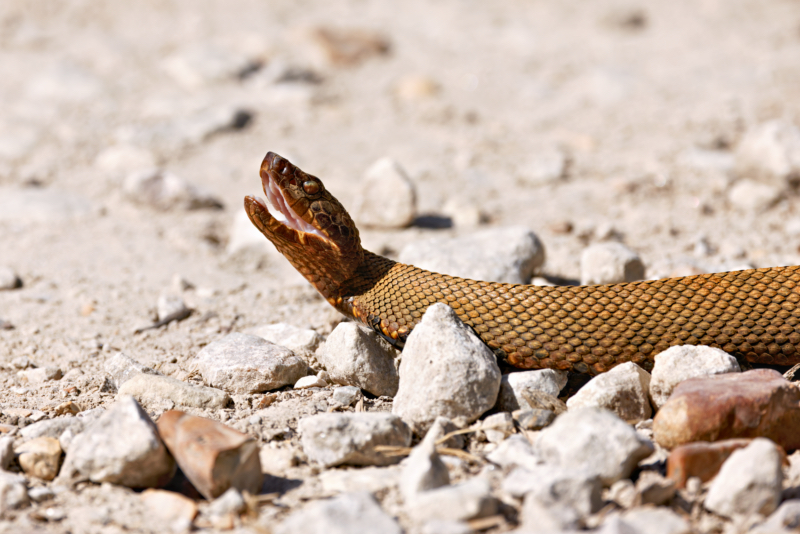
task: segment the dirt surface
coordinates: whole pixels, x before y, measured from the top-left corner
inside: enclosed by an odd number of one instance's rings
[[[416,183],[419,215],[444,215],[446,203],[480,209],[488,227],[523,224],[536,232],[547,247],[546,274],[567,279],[578,279],[580,251],[589,243],[611,236],[641,253],[650,277],[706,272],[744,265],[759,267],[800,263],[797,239],[784,231],[798,215],[798,195],[788,186],[769,208],[757,211],[732,205],[728,194],[738,178],[733,155],[745,131],[765,121],[781,118],[800,125],[800,3],[796,0],[633,2],[534,1],[336,2],[179,1],[126,3],[90,1],[34,2],[5,0],[0,6],[0,263],[18,273],[23,287],[0,292],[0,319],[14,326],[0,331],[0,407],[6,424],[26,424],[7,415],[12,407],[46,412],[69,399],[87,409],[112,403],[114,395],[103,390],[102,361],[116,350],[178,379],[191,379],[186,363],[205,345],[232,331],[282,321],[328,334],[338,317],[268,244],[237,245],[243,195],[259,193],[258,164],[269,149],[321,178],[346,207],[354,204],[363,172],[380,157],[394,157]],[[185,209],[177,201],[163,208],[132,200],[123,190],[127,176],[156,165],[211,194],[224,207]],[[430,235],[465,235],[475,228],[414,228],[361,232],[366,248],[395,256],[405,243]],[[135,335],[134,329],[152,323],[157,299],[164,292],[179,292],[193,312],[189,319]],[[76,380],[29,385],[19,381],[21,356],[38,366],[56,366]],[[316,408],[295,400],[313,394],[283,392],[282,429]],[[29,508],[0,523],[8,533],[28,525],[59,532],[59,522],[33,517]],[[244,428],[256,402],[245,397],[224,414],[205,414]],[[87,531],[118,532],[124,527],[86,519]],[[104,494],[96,488],[74,498],[84,507]],[[107,499],[128,498],[119,488]],[[175,274],[192,285],[176,287]]]

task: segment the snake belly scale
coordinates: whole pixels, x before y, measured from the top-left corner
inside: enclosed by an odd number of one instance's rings
[[[742,360],[762,364],[790,365],[800,361],[800,267],[778,267],[598,286],[535,286],[476,281],[431,272],[391,260],[363,249],[356,226],[341,204],[326,190],[320,179],[305,173],[275,153],[266,154],[260,172],[267,201],[248,196],[244,206],[252,222],[336,309],[376,330],[399,349],[429,306],[440,301],[450,306],[500,358],[515,367],[530,369],[551,368],[593,374],[604,372],[621,363],[631,361],[651,370],[655,355],[671,346],[687,344],[715,346]]]

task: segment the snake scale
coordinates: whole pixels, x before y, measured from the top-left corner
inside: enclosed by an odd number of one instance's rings
[[[318,178],[306,173],[271,151],[262,162],[260,175],[270,208],[261,198],[246,196],[243,204],[251,221],[311,284],[340,312],[374,329],[399,349],[430,304],[445,302],[499,357],[513,366],[528,369],[551,368],[591,374],[602,373],[623,362],[634,362],[650,370],[658,353],[673,345],[691,344],[718,347],[741,360],[761,364],[791,365],[800,362],[800,266],[759,269],[607,285],[547,287],[476,281],[431,272],[385,258],[362,248],[358,230],[345,209],[327,190]]]

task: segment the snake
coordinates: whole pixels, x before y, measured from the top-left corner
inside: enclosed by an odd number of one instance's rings
[[[800,266],[775,267],[601,285],[545,286],[478,281],[437,273],[394,261],[362,248],[358,228],[346,210],[317,177],[306,173],[279,155],[269,152],[263,159],[259,172],[266,199],[246,195],[243,205],[251,222],[333,307],[350,319],[360,322],[401,350],[429,306],[444,302],[504,362],[520,369],[557,369],[596,376],[626,362],[632,362],[652,371],[656,355],[675,345],[703,345],[719,348],[746,364],[792,365],[800,362]]]

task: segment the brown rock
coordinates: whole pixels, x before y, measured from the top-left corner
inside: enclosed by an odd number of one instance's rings
[[[259,491],[262,481],[262,473],[259,458],[258,442],[253,438],[210,419],[192,416],[176,409],[163,413],[156,424],[167,447],[186,476],[203,496],[210,500],[220,495],[232,487],[255,494]]]
[[[653,423],[654,438],[661,446],[670,449],[683,444],[698,441],[712,442],[726,439],[767,437],[786,450],[800,449],[800,389],[786,380],[776,371],[768,369],[758,369],[739,374],[727,374],[686,380],[676,387],[668,401],[658,412]]]
[[[28,441],[16,448],[15,452],[18,456],[18,460],[24,472],[29,475],[37,477],[44,480],[52,480],[57,476],[61,462],[62,449],[59,443],[58,439],[43,436]]]
[[[676,483],[677,488],[684,488],[688,479],[692,477],[698,477],[703,483],[711,480],[718,472],[723,463],[730,455],[735,450],[746,447],[752,440],[748,439],[731,439],[714,443],[704,442],[696,442],[678,446],[669,455],[667,461],[667,477]]]

